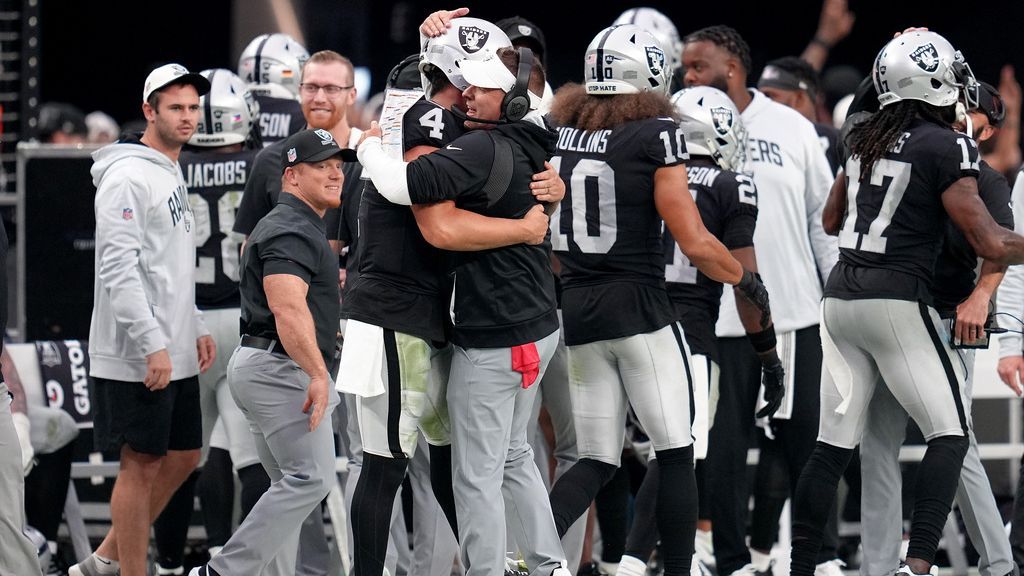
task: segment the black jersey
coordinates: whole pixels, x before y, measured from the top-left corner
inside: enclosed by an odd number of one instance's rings
[[[614,128],[589,132],[570,127],[559,127],[556,155],[552,160],[567,187],[559,215],[552,219],[552,244],[561,262],[563,324],[567,346],[651,332],[672,323],[675,315],[665,287],[665,261],[661,219],[654,203],[654,174],[659,167],[679,165],[688,158],[682,133],[675,122],[668,118],[653,118],[625,123]]]
[[[819,137],[833,176],[836,175],[841,165],[840,156],[839,131],[829,124],[813,123],[815,130]]]
[[[189,202],[195,215],[196,233],[196,305],[202,309],[235,308],[239,306],[239,250],[242,236],[231,230],[256,153],[253,149],[229,153],[205,152],[182,152],[179,161],[189,192]]]
[[[935,308],[945,315],[955,310],[956,306],[970,295],[975,285],[975,271],[977,267],[977,255],[969,243],[954,223],[950,220],[947,224],[942,250],[936,263],[932,293]],[[979,194],[995,221],[1002,226],[1012,230],[1014,226],[1014,219],[1010,204],[1011,190],[1006,178],[981,160],[978,181]]]
[[[361,180],[343,195],[337,226],[337,239],[347,248],[342,259],[346,272],[346,278],[345,287],[342,296],[342,314],[344,318],[345,300],[349,291],[358,278],[358,252],[359,237],[358,214],[363,192],[367,185],[371,185],[368,180]]]
[[[273,97],[264,95],[256,95],[255,97],[260,107],[259,120],[260,136],[265,147],[282,140],[303,129],[306,123],[300,104],[297,100]]]
[[[343,317],[360,321],[435,341],[444,341],[444,328],[447,303],[444,299],[445,254],[424,240],[410,207],[389,203],[368,180],[359,206],[358,217],[359,238],[357,247],[358,281],[346,286]],[[423,145],[442,148],[463,134],[465,128],[449,111],[425,99],[420,99],[405,112],[403,119],[403,151]]]
[[[687,165],[689,187],[705,227],[730,250],[753,246],[753,237],[757,216],[757,190],[750,176],[720,169],[709,159],[702,156]],[[717,362],[717,349],[715,337],[715,326],[719,313],[723,284],[708,277],[691,264],[666,227],[664,234],[666,265],[665,275],[668,291],[692,352],[704,355]]]
[[[917,119],[862,179],[860,159],[854,156],[847,160],[845,170],[848,198],[846,215],[839,236],[840,257],[826,284],[825,295],[843,299],[886,298],[930,303],[933,272],[948,219],[940,196],[949,186],[962,177],[978,177],[978,148],[971,138],[929,121]]]

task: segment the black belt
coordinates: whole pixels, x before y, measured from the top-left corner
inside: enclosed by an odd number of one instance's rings
[[[276,340],[257,336],[243,335],[240,342],[240,346],[259,349],[289,357],[288,353],[280,342]]]

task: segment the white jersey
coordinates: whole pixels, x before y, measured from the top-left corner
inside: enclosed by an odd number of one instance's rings
[[[1024,319],[1024,265],[1015,265],[1009,267],[999,287],[997,294],[997,312],[1009,314],[1016,318]],[[1024,171],[1017,176],[1011,195],[1011,202],[1014,218],[1014,230],[1020,233],[1024,228]],[[1020,356],[1024,347],[1021,335],[1013,332],[1008,332],[999,336],[1000,358],[1011,356]],[[998,325],[1013,330],[1021,330],[1020,324],[1009,316],[998,316]]]
[[[795,110],[774,102],[756,90],[750,90],[754,98],[741,115],[749,137],[747,157],[743,172],[753,175],[758,192],[758,223],[753,237],[757,256],[758,269],[771,297],[771,308],[776,333],[789,332],[818,324],[823,283],[838,258],[837,240],[825,234],[821,224],[822,211],[834,179],[814,126]],[[715,330],[719,337],[743,336],[745,332],[735,308],[733,290],[723,292],[720,317]]]
[[[195,226],[184,180],[179,165],[160,152],[139,143],[115,143],[93,152],[94,164],[91,171],[97,190],[95,201],[96,229],[94,303],[89,338],[90,374],[96,377],[133,382],[143,382],[147,372],[146,355],[166,348],[172,361],[171,380],[178,380],[199,374],[195,339],[208,333],[195,306]]]

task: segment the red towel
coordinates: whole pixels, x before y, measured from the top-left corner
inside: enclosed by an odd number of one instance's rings
[[[535,382],[539,374],[540,364],[540,356],[534,343],[527,344],[515,346],[511,348],[511,361],[512,369],[518,372],[522,373],[522,388],[527,389]]]

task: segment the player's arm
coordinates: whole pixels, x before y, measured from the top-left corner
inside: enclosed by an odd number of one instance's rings
[[[1024,263],[1024,237],[1009,231],[999,225],[993,218],[978,194],[977,181],[975,177],[965,176],[954,181],[942,194],[942,201],[945,209],[955,224],[962,232],[979,257],[1003,265],[1010,265]]]
[[[146,226],[149,191],[145,182],[137,181],[124,170],[119,174],[108,176],[119,180],[103,184],[96,197],[96,231],[97,275],[108,294],[114,321],[121,325],[147,359],[147,372],[143,383],[151,390],[160,390],[169,384],[172,365],[167,349],[168,339],[155,316],[143,286],[139,270],[144,231]]]
[[[31,444],[31,426],[28,414],[28,405],[21,380],[14,363],[7,349],[3,348],[0,354],[0,366],[2,364],[3,380],[7,385],[12,397],[12,403],[11,408],[13,421],[21,448],[22,456],[23,470],[26,476],[31,469],[34,459],[34,450]]]
[[[825,233],[831,236],[837,236],[840,232],[845,215],[847,203],[847,189],[845,171],[841,168],[838,173],[829,194],[822,212],[822,225]]]
[[[985,336],[984,329],[988,320],[989,305],[1007,270],[1007,266],[984,260],[982,264],[978,282],[972,292],[965,301],[959,304],[956,309],[955,342],[959,343],[970,344]]]

